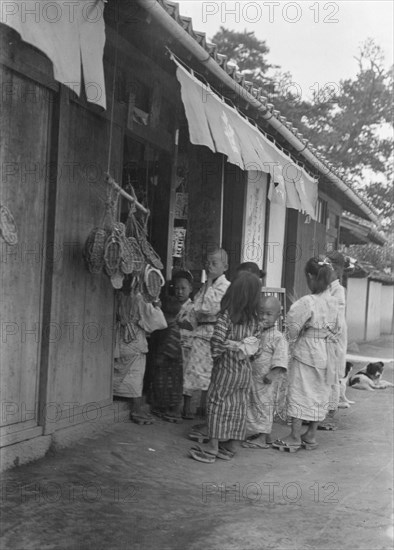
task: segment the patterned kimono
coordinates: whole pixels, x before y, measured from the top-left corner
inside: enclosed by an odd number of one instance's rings
[[[182,328],[180,330],[182,355],[183,365],[184,372],[189,358],[192,345],[192,330]],[[194,318],[193,312],[193,308],[194,304],[189,297],[188,300],[183,304],[181,309],[177,316],[177,322],[179,323],[187,321],[192,325],[195,324],[194,329],[197,325]]]
[[[278,395],[285,381],[286,373],[276,373],[271,384],[264,383],[263,378],[272,369],[276,367],[282,367],[287,370],[288,362],[287,343],[282,333],[278,331],[274,326],[262,332],[259,350],[255,356],[251,363],[252,369],[252,380],[247,413],[247,432],[252,434],[261,433],[267,434],[271,433],[275,410],[280,411],[285,405],[285,403],[278,403]]]
[[[207,390],[209,386],[213,364],[211,353],[210,341],[214,331],[214,327],[220,310],[220,303],[230,283],[224,275],[220,275],[209,288],[206,283],[195,296],[194,301],[193,312],[197,325],[196,329],[192,332],[192,345],[184,376],[184,394],[191,396],[194,390]]]
[[[332,385],[336,383],[338,376],[338,339],[340,328],[337,299],[331,295],[330,290],[329,289],[319,294],[305,296],[293,304],[289,311],[287,318],[287,327],[291,358],[288,373],[288,413],[290,417],[311,421],[323,421],[330,406],[329,400]]]
[[[159,410],[165,410],[178,407],[182,401],[183,377],[182,360],[181,339],[180,330],[175,319],[172,321],[167,320],[168,324],[167,329],[162,330],[155,332],[156,352],[154,356],[154,366],[152,386],[153,392],[153,403],[155,408]]]
[[[113,395],[131,398],[137,398],[142,396],[143,384],[148,346],[145,332],[139,324],[141,317],[140,309],[143,298],[141,294],[133,295],[126,295],[122,293],[118,293],[117,312],[118,321],[117,330],[117,349],[115,353],[113,379]]]
[[[230,439],[243,440],[246,434],[246,415],[251,382],[251,364],[248,358],[240,359],[237,351],[228,350],[225,346],[227,340],[240,341],[249,336],[256,336],[260,333],[257,321],[248,325],[233,325],[227,312],[219,315],[211,341],[211,347],[214,364],[212,372],[212,376],[207,395],[208,434],[210,438],[216,438],[220,440],[226,440]]]

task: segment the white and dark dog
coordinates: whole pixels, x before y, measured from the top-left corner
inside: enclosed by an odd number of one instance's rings
[[[349,380],[349,386],[353,387],[353,388],[362,390],[373,391],[377,389],[385,389],[389,387],[393,387],[394,384],[385,380],[382,380],[382,376],[384,367],[384,363],[380,361],[373,363],[369,363],[365,368],[358,372],[353,376]]]
[[[346,362],[345,372],[345,376],[339,380],[340,386],[340,391],[338,408],[349,408],[351,404],[356,403],[347,399],[346,395],[346,391],[348,384],[350,376],[351,371],[353,367],[353,364],[349,362]]]

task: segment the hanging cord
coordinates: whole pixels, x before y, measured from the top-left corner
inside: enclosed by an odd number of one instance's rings
[[[118,58],[118,53],[119,31],[119,18],[117,18],[116,31],[115,55],[114,66],[114,70],[112,84],[112,94],[111,105],[110,124],[109,147],[108,152],[107,173],[109,173],[110,169],[112,149],[113,128],[114,118],[114,111],[115,95],[116,77]]]

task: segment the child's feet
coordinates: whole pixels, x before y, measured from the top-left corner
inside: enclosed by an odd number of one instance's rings
[[[265,449],[270,448],[272,441],[271,439],[269,444],[266,438],[270,436],[268,434],[260,434],[256,437],[246,439],[246,441],[242,442],[241,446],[245,448],[254,449]]]
[[[272,448],[284,451],[294,452],[301,448],[302,441],[301,440],[301,436],[299,439],[294,437],[290,434],[290,435],[283,439],[284,440],[279,439],[275,440],[272,444]]]

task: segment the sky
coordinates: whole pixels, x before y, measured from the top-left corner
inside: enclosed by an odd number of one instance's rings
[[[304,99],[311,99],[312,93],[330,83],[338,87],[340,79],[353,78],[357,75],[357,61],[353,58],[358,55],[359,47],[369,37],[373,37],[382,48],[385,54],[385,64],[388,69],[393,63],[393,9],[394,3],[390,0],[340,0],[335,2],[302,0],[297,2],[279,1],[211,1],[177,0],[180,6],[180,14],[192,17],[193,29],[207,33],[207,39],[211,39],[221,26],[238,31],[254,31],[258,39],[265,40],[270,50],[266,60],[270,63],[280,65],[282,71],[290,71]]]

